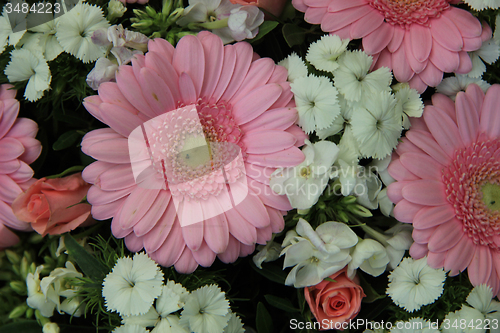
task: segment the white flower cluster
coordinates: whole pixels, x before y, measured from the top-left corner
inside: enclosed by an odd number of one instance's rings
[[[101,7],[79,2],[72,9],[57,17],[52,14],[36,13],[36,19],[46,23],[31,27],[27,26],[27,13],[17,12],[8,14],[5,6],[0,19],[0,54],[7,44],[16,48],[10,52],[11,59],[4,72],[10,82],[28,81],[24,95],[26,99],[32,102],[41,98],[45,91],[49,90],[52,77],[47,62],[56,59],[63,51],[72,55],[86,63],[94,61],[105,54],[105,49],[92,43],[91,38],[95,30],[109,27],[109,22],[104,18]],[[25,0],[13,0],[12,6],[25,4]],[[66,11],[64,3],[57,1],[62,11]],[[11,19],[15,19],[15,25],[11,24]]]
[[[232,313],[225,295],[217,285],[206,285],[189,293],[182,285],[168,279],[164,285],[162,272],[156,263],[143,253],[136,253],[133,258],[125,257],[118,259],[112,271],[104,278],[102,293],[108,311],[117,311],[122,318],[122,326],[116,328],[112,333],[143,333],[147,332],[156,333],[244,333],[243,326],[239,317]]]
[[[41,315],[48,318],[52,316],[55,309],[60,313],[65,313],[77,317],[81,316],[84,312],[85,305],[82,297],[75,296],[79,290],[70,283],[68,279],[83,277],[82,273],[78,272],[72,263],[67,261],[64,268],[57,268],[52,271],[49,276],[45,277],[40,281],[39,275],[44,266],[38,266],[34,273],[28,273],[26,280],[28,294],[27,303],[28,306],[39,311]],[[63,301],[61,303],[61,297],[63,297]]]
[[[288,231],[282,245],[283,249],[280,256],[285,255],[284,268],[294,266],[287,277],[285,284],[293,285],[297,288],[315,285],[327,277],[347,267],[347,273],[350,278],[354,277],[358,268],[368,274],[375,276],[381,275],[387,268],[392,269],[398,265],[406,251],[412,243],[410,228],[399,225],[388,230],[385,234],[381,234],[370,228],[368,236],[375,238],[360,239],[346,224],[338,222],[327,222],[320,225],[314,231],[308,222],[303,219],[299,219],[295,230]]]

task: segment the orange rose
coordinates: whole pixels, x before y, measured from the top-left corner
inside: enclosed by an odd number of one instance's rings
[[[33,229],[44,236],[48,234],[52,235],[65,233],[76,228],[86,222],[86,226],[94,222],[90,216],[91,206],[85,203],[78,204],[86,195],[91,185],[86,183],[82,178],[81,174],[74,174],[66,177],[55,179],[49,179],[43,178],[37,181],[23,193],[16,198],[12,205],[13,212],[19,220],[30,223]]]
[[[356,317],[360,310],[362,298],[366,296],[359,285],[347,277],[347,268],[344,269],[330,276],[335,282],[324,280],[315,286],[304,288],[305,298],[308,303],[311,310],[316,319],[321,325],[321,330],[330,329],[338,329],[342,330],[342,323],[347,322]]]
[[[286,0],[230,0],[230,2],[234,4],[247,5],[255,5],[261,8],[278,17],[280,16],[281,12],[282,12],[286,2]]]

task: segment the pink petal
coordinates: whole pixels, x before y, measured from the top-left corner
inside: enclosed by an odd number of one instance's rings
[[[400,82],[407,82],[413,77],[414,73],[409,64],[407,60],[406,53],[404,45],[402,45],[393,53],[392,60],[392,67],[395,78]]]
[[[0,222],[0,250],[16,245],[19,241],[20,240],[18,236],[2,224]]]
[[[160,191],[161,190],[142,189],[144,188],[136,187],[131,193],[126,200],[126,201],[119,214],[119,218],[115,217],[118,221],[117,221],[122,229],[128,229],[134,227],[139,221],[148,211],[151,206],[156,199]]]
[[[429,240],[432,236],[434,233],[436,229],[436,227],[432,228],[424,229],[414,229],[412,232],[412,237],[416,243],[423,244],[427,244]]]
[[[399,49],[403,42],[403,40],[405,36],[405,29],[404,29],[399,26],[395,25],[393,29],[394,31],[392,34],[392,38],[387,46],[388,50],[393,53],[394,52],[398,49]]]
[[[198,266],[198,264],[194,258],[193,255],[191,251],[188,247],[185,247],[183,252],[177,261],[174,265],[176,271],[181,273],[184,274],[190,274],[194,272]]]
[[[87,155],[91,156],[96,159],[105,162],[113,163],[118,164],[125,164],[130,163],[129,151],[128,144],[128,140],[125,138],[118,138],[114,139],[103,140],[86,147],[84,151]]]
[[[337,12],[350,8],[362,6],[367,4],[367,0],[336,0],[334,1],[330,0],[328,1],[324,1],[324,2],[328,2],[329,3],[324,5],[328,7],[327,11],[330,12]],[[307,3],[311,3],[307,5],[313,6],[313,3],[318,3],[318,4],[314,6],[320,7],[324,7],[323,2],[323,1],[320,2],[316,0],[308,0],[310,1],[305,0],[304,2]],[[321,6],[319,5],[322,4]]]
[[[205,222],[202,221],[197,223],[182,226],[182,233],[187,246],[187,247],[193,251],[197,251],[200,248],[203,241],[204,225]]]
[[[430,54],[432,47],[432,37],[431,30],[427,27],[417,24],[413,24],[409,30],[409,34],[411,45],[411,50],[413,55],[418,62],[423,62],[427,60]]]
[[[114,217],[125,201],[125,198],[121,198],[106,204],[93,205],[91,209],[91,213],[94,219],[99,220],[105,220]],[[121,233],[122,232],[124,231],[120,229]]]
[[[251,64],[253,67],[252,61],[253,51],[251,45],[247,43],[240,42],[233,45],[236,52],[236,63],[234,67],[234,71],[231,72],[231,80],[227,86],[220,99],[223,100],[229,101],[239,89],[247,76],[248,76]],[[265,80],[267,81],[270,76]],[[260,73],[261,75],[264,73]]]
[[[476,245],[475,251],[470,263],[468,267],[468,273],[470,281],[473,286],[477,286],[487,282],[492,272],[493,266],[491,249],[488,246]]]
[[[266,206],[267,211],[270,218],[270,222],[273,234],[274,233],[278,233],[284,230],[284,221],[283,214],[282,212],[270,207]]]
[[[398,145],[396,150],[397,154],[401,156],[402,155],[406,153],[415,153],[422,154],[423,152],[421,149],[416,146],[405,137],[403,137]],[[412,123],[412,127],[413,129],[413,125]]]
[[[163,243],[158,249],[153,252],[149,252],[147,245],[149,245],[147,236],[151,233],[155,231],[156,227],[149,233],[145,236],[144,240],[144,244],[147,251],[151,258],[161,265],[167,267],[171,266],[178,261],[183,252],[185,247],[185,243],[182,234],[180,225],[177,219],[176,219],[171,227],[170,231],[168,235]],[[170,226],[164,226],[166,230]]]
[[[100,187],[101,189],[111,191],[124,189],[135,185],[135,181],[132,170],[130,164],[125,164],[121,165],[116,165],[108,169],[100,174],[95,180],[95,185]]]
[[[431,252],[430,249],[427,258],[427,263],[430,267],[435,269],[442,268],[444,265],[445,260],[447,252]]]
[[[455,217],[456,213],[454,208],[448,204],[446,205],[430,207],[425,207],[420,210],[415,216],[413,222],[414,228],[419,229],[425,229],[435,227],[448,221]]]
[[[146,67],[151,69],[159,75],[168,87],[175,101],[180,100],[180,94],[179,90],[178,83],[179,76],[171,63],[165,59],[159,54],[155,52],[149,51],[145,57],[145,61]]]
[[[226,249],[223,253],[218,254],[217,257],[223,262],[227,264],[227,263],[231,263],[236,261],[239,255],[240,251],[240,242],[230,235],[228,245]]]
[[[247,133],[242,137],[241,142],[246,146],[248,154],[267,154],[277,152],[294,146],[296,139],[293,135],[286,132],[269,130],[267,131],[255,131]]]
[[[393,56],[388,50],[384,49],[378,56],[375,66],[373,66],[373,70],[375,70],[382,67],[386,67],[390,69],[392,68],[392,58]]]
[[[408,82],[410,87],[411,88],[417,90],[418,93],[421,94],[427,89],[427,84],[423,82],[419,75],[417,74],[412,77],[412,79]]]
[[[192,80],[194,85],[197,97],[200,96],[201,89],[203,85],[205,69],[205,58],[203,45],[201,43],[195,36],[188,35],[180,39],[176,47],[173,58],[172,63],[179,76],[183,73],[187,73]],[[181,92],[182,94],[182,86],[180,86]]]
[[[474,105],[476,109],[476,110],[480,111],[482,110],[483,102],[485,95],[481,88],[476,84],[470,84],[466,89],[466,95],[470,98]]]
[[[454,101],[449,98],[448,96],[438,93],[437,93],[432,96],[432,105],[433,105],[441,110],[445,111],[447,115],[451,117],[453,121],[456,121],[456,116],[455,105]]]
[[[192,251],[192,253],[193,257],[200,266],[206,267],[210,267],[213,263],[215,261],[216,255],[208,246],[204,241],[202,245],[198,251]]]
[[[247,163],[255,164],[266,167],[276,167],[274,168],[284,167],[295,166],[303,162],[305,158],[301,150],[296,147],[291,147],[282,151],[268,154],[252,154],[247,156]]]
[[[463,44],[462,35],[455,24],[449,19],[443,15],[438,18],[430,19],[430,30],[432,34],[433,39],[438,43],[448,50],[457,52],[462,50]]]
[[[459,51],[460,62],[459,66],[455,72],[457,74],[465,74],[469,73],[472,69],[472,62],[467,52],[463,51],[461,51],[460,53]]]
[[[258,228],[267,227],[270,223],[270,219],[262,201],[253,191],[249,189],[249,193],[242,202],[234,207],[234,208],[240,215],[245,217],[245,220],[249,222],[253,227]],[[267,186],[264,187],[271,193],[271,189]],[[252,181],[252,184],[257,182]],[[252,189],[256,189],[253,186]]]
[[[255,245],[250,245],[240,244],[240,252],[239,256],[242,257],[248,256],[248,255],[252,254],[255,250]]]
[[[419,244],[414,242],[411,246],[409,251],[412,258],[416,259],[417,260],[422,258],[426,256],[428,252],[427,244]]]
[[[117,132],[125,137],[128,137],[132,131],[143,123],[143,120],[136,115],[130,113],[118,106],[113,104],[103,103],[100,106],[100,111],[104,122]]]
[[[450,270],[449,275],[454,276],[463,271],[468,267],[471,260],[474,254],[475,250],[475,246],[471,239],[464,233],[458,243],[452,248],[448,252],[445,260],[444,265],[445,270]]]
[[[26,118],[18,118],[5,136],[8,137],[18,138],[23,137],[28,137],[35,138],[38,131],[38,126],[36,122],[30,119]]]
[[[196,92],[196,88],[191,78],[187,73],[184,72],[180,74],[179,81],[179,89],[181,97],[182,102],[187,105],[196,103],[198,98],[197,96],[198,96]]]
[[[460,240],[463,234],[463,226],[462,222],[455,218],[450,220],[450,221],[443,223],[438,226],[428,242],[429,251],[436,252],[443,252],[448,250],[455,246]]]
[[[28,164],[30,164],[34,162],[40,155],[42,150],[42,147],[40,141],[30,137],[18,137],[20,138],[15,138],[23,145],[25,149],[25,152],[18,158]]]
[[[140,73],[138,79],[144,93],[143,94],[150,107],[150,112],[147,114],[152,118],[161,115],[168,111],[176,109],[176,103],[170,90],[164,81],[151,69],[145,67],[140,70]]]
[[[18,220],[14,214],[12,210],[11,205],[1,200],[0,201],[0,225],[5,225],[16,230],[27,231],[31,231],[33,230],[30,223]]]
[[[429,131],[426,124],[425,125],[425,121],[421,118],[410,117],[409,119],[410,119],[411,128],[415,130],[420,130],[429,133]]]
[[[272,173],[277,169],[273,168],[268,168],[259,166],[252,164],[246,163],[245,166],[245,170],[246,176],[251,178],[259,182],[264,184],[269,185],[270,178]]]
[[[116,77],[116,82],[123,96],[139,111],[146,115],[151,115],[149,106],[144,97],[142,89],[137,89],[141,86],[138,81],[131,66],[121,66],[117,72]],[[106,119],[105,114],[107,110],[102,108],[103,104],[101,104],[100,109],[101,115],[105,121]],[[103,99],[103,97],[112,94],[102,94],[101,98]],[[111,83],[106,86],[111,87],[115,84]],[[122,109],[120,104],[116,105],[116,106],[120,105],[120,109]],[[111,105],[116,103],[112,102]]]
[[[176,228],[175,235],[182,238],[181,228],[179,222],[177,218],[177,214],[174,203],[171,199],[164,213],[160,219],[156,224],[144,237],[144,245],[147,252],[150,253],[158,250],[165,242],[171,230]]]
[[[236,239],[240,242],[244,244],[251,245],[255,244],[257,237],[256,229],[246,218],[239,214],[236,209],[232,209],[225,212],[227,218],[228,226],[229,233]]]
[[[125,243],[127,248],[132,252],[138,252],[142,250],[143,248],[143,240],[139,237],[137,237],[133,232],[125,237]]]
[[[348,25],[343,28],[330,32],[330,35],[336,35],[340,37],[342,39],[349,39],[350,35],[350,33],[351,25]]]
[[[145,63],[145,56],[142,54],[136,54],[131,58],[132,69],[137,80],[138,79],[139,79],[141,69],[146,66]],[[145,110],[146,112],[149,110]],[[146,115],[148,114],[146,113],[145,113]]]
[[[423,206],[416,204],[413,203],[403,199],[397,203],[394,209],[394,215],[397,220],[401,222],[408,223],[412,223],[416,214],[423,208]]]
[[[25,149],[21,142],[14,138],[10,138],[6,138],[0,139],[0,162],[7,162],[16,159],[24,153]]]
[[[442,175],[442,171],[445,167],[436,161],[436,160],[425,154],[419,153],[403,153],[400,157],[401,164],[409,171],[419,177],[423,179],[441,180]]]
[[[411,130],[406,133],[406,137],[413,143],[428,154],[438,162],[443,165],[447,165],[451,160],[451,159],[445,152],[442,148],[435,140],[430,133],[419,130]]]
[[[388,168],[388,171],[389,175],[398,181],[403,181],[418,180],[419,178],[402,165],[401,161],[397,160],[393,161],[392,161]]]
[[[134,115],[138,114],[139,110],[132,105],[126,98],[123,94],[118,85],[114,82],[103,82],[99,87],[99,97],[102,101],[98,104],[104,103],[113,104],[118,106],[125,110]]]
[[[335,12],[330,12],[325,15],[321,23],[321,30],[328,32],[335,31],[339,29],[343,28],[362,18],[367,15],[374,10],[371,6],[367,5],[363,5]]]
[[[93,96],[86,97],[83,102],[84,107],[85,107],[89,113],[97,119],[102,122],[104,122],[101,115],[100,114],[99,106],[102,102],[101,98],[97,95],[91,95]]]
[[[295,144],[296,147],[300,147],[304,145],[305,144],[305,140],[309,138],[308,135],[303,132],[301,128],[296,125],[293,125],[286,130],[289,133],[293,134],[296,138],[297,140]]]
[[[11,203],[23,192],[22,190],[16,182],[11,179],[8,175],[1,175],[0,173],[0,184],[2,184],[2,186],[0,186],[0,201],[5,201],[3,202]]]
[[[452,157],[456,149],[463,146],[463,143],[456,123],[444,112],[439,112],[439,110],[432,106],[428,106],[423,116],[427,126],[438,144],[450,157]]]
[[[229,235],[228,222],[224,213],[215,217],[208,219],[204,220],[204,239],[210,250],[217,254],[218,253],[223,253],[226,249],[228,245],[229,239]]]
[[[443,183],[438,181],[428,180],[417,180],[405,186],[402,190],[403,197],[407,200],[413,203],[422,205],[433,206],[438,206],[443,205],[448,203],[445,192],[445,187]]]
[[[357,39],[362,38],[366,36],[371,33],[382,25],[389,25],[386,23],[384,24],[384,15],[377,11],[373,11],[364,16],[362,20],[358,20],[352,24],[350,31],[350,35],[351,39]],[[385,41],[389,41],[391,39],[386,37]],[[392,30],[391,28],[386,31]]]
[[[243,132],[248,135],[250,131],[271,130],[284,130],[288,128],[295,123],[298,117],[297,109],[291,108],[279,108],[277,109],[270,109],[260,115],[251,121],[240,126]]]
[[[116,191],[105,191],[96,186],[91,186],[87,194],[87,201],[92,205],[101,205],[113,202],[124,197],[129,195],[134,188],[134,186],[120,190]]]
[[[151,52],[155,52],[159,54],[169,62],[172,62],[173,55],[175,51],[175,49],[169,42],[165,40],[160,38],[155,38],[157,39],[150,39],[148,45],[148,51]]]
[[[248,179],[249,184],[251,189],[257,194],[260,200],[265,205],[283,211],[287,211],[292,209],[290,203],[285,195],[278,195],[271,190],[270,187],[260,183],[252,180],[253,179]],[[266,217],[265,221],[270,221]]]
[[[223,63],[219,79],[215,88],[212,94],[214,101],[218,101],[227,88],[230,81],[233,75],[236,63],[236,48],[232,45],[225,45],[224,50]]]
[[[19,102],[13,98],[8,100],[0,100],[0,112],[3,108],[3,113],[0,113],[0,138],[4,137],[7,134],[14,123],[19,113]]]
[[[394,203],[396,204],[403,200],[402,192],[402,188],[411,182],[412,181],[398,181],[390,184],[387,188],[387,195],[390,200]]]
[[[98,176],[110,168],[116,165],[114,165],[114,164],[96,161],[85,168],[82,173],[82,178],[87,182],[93,185]]]
[[[419,74],[420,79],[426,84],[431,87],[435,87],[440,84],[443,78],[443,72],[440,70],[430,62],[429,61],[425,69],[420,73]]]
[[[158,195],[153,203],[144,216],[135,224],[134,229],[134,233],[138,236],[143,236],[149,233],[154,227],[161,219],[165,212],[170,201],[171,194],[167,191],[160,191]]]
[[[479,122],[479,116],[478,111],[475,107],[472,100],[463,92],[459,92],[456,97],[456,115],[458,127],[460,134],[465,145],[469,145],[476,141],[478,136]]]
[[[266,245],[266,244],[272,237],[272,230],[271,226],[267,226],[269,227],[261,228],[257,229],[257,244]]]
[[[203,85],[201,91],[200,96],[211,96],[215,90],[222,71],[224,60],[224,47],[221,39],[216,35],[209,33],[202,35],[201,32],[198,36],[203,47],[205,58],[205,71]]]
[[[0,162],[0,174],[10,174],[16,171],[20,168],[21,164],[21,163],[18,159],[14,159],[6,162]]]
[[[500,102],[500,85],[492,85],[488,90],[485,97],[481,113],[480,125],[479,126],[480,130],[486,133],[490,139],[497,139],[500,135],[500,116],[498,111],[498,107]]]
[[[405,51],[406,57],[410,66],[414,72],[418,74],[424,70],[427,64],[427,59],[430,54],[431,47],[428,49],[429,53],[427,53],[427,57],[423,60],[421,61],[417,60],[415,53],[414,55],[412,40],[411,36],[409,31],[406,31],[404,37],[403,42],[405,46]],[[432,47],[432,38],[430,41],[430,43]],[[422,52],[420,53],[424,54],[422,56],[426,54]]]
[[[4,84],[0,86],[0,100],[15,99],[17,94],[17,90],[13,88],[15,87],[14,86],[10,84]]]
[[[434,64],[436,68],[443,72],[454,72],[459,66],[460,62],[460,58],[457,52],[451,51],[445,48],[438,43],[433,41],[432,51],[428,59]]]
[[[327,13],[327,11],[323,8],[314,8],[310,7],[305,11],[304,20],[307,22],[311,24],[320,24],[322,20]]]
[[[282,87],[284,83],[288,84],[287,79],[288,75],[288,71],[285,67],[277,65],[275,67],[272,75],[268,81],[267,84],[274,83],[280,84]]]
[[[34,172],[29,165],[24,162],[21,162],[19,168],[14,172],[10,174],[11,179],[12,179],[19,184],[25,182],[29,180],[33,177],[34,173]]]
[[[249,69],[244,81],[242,83],[239,90],[232,96],[230,101],[233,105],[238,104],[240,99],[248,98],[249,94],[257,89],[261,89],[270,78],[271,77],[275,67],[276,66],[273,60],[269,58],[262,58],[253,62]],[[237,75],[236,73],[233,75]],[[279,97],[279,95],[275,98]]]
[[[442,16],[446,17],[452,21],[458,29],[463,37],[469,38],[473,37],[477,37],[481,35],[482,30],[480,21],[469,12],[468,11],[451,6],[449,10],[446,10],[441,13]]]
[[[250,92],[239,100],[233,107],[233,115],[237,124],[244,124],[249,122],[262,114],[278,99],[281,94],[282,90],[281,86],[277,84],[269,84],[260,87]]]

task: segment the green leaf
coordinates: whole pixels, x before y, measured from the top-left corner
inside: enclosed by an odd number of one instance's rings
[[[275,21],[265,21],[264,23],[260,25],[259,30],[259,32],[256,36],[256,37],[251,40],[252,43],[260,39],[266,35],[277,27],[279,23]]]
[[[293,24],[288,23],[283,26],[282,30],[283,36],[289,47],[294,47],[292,46],[303,44],[305,40],[306,32],[307,31],[298,26]]]
[[[257,332],[260,333],[274,333],[274,328],[272,323],[272,319],[264,304],[260,301],[257,306],[256,320],[256,324]]]
[[[300,312],[300,310],[294,307],[289,299],[279,297],[272,295],[265,295],[264,297],[269,304],[277,308],[287,312]]]
[[[62,150],[68,148],[74,144],[76,143],[80,136],[75,130],[71,130],[62,134],[53,145],[52,147],[54,151]]]
[[[27,321],[22,321],[4,325],[0,328],[0,333],[10,333],[14,332],[31,333],[42,333],[42,327],[34,320],[25,320]]]
[[[73,257],[78,265],[84,273],[87,276],[93,280],[99,282],[103,281],[104,277],[109,273],[109,271],[106,266],[103,265],[80,245],[76,241],[71,235],[68,234],[64,236],[64,243],[67,249],[69,254]]]
[[[358,274],[358,275],[360,279],[360,285],[362,288],[366,296],[362,301],[366,303],[371,303],[377,300],[385,298],[387,296],[384,294],[378,294],[371,284],[366,281],[362,274]]]
[[[285,283],[286,278],[287,274],[279,267],[275,265],[271,264],[263,264],[261,269],[257,268],[252,262],[251,267],[260,274],[271,281],[284,285]]]

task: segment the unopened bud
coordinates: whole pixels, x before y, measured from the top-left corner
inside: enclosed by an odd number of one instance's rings
[[[341,222],[348,223],[349,220],[347,215],[344,211],[340,211],[337,213],[337,217]]]
[[[28,307],[28,305],[24,303],[14,308],[9,314],[8,318],[11,319],[18,318],[22,316],[26,311]]]
[[[362,217],[369,217],[373,216],[371,212],[366,208],[360,205],[356,204],[354,205],[350,205],[346,208],[354,214],[359,216]]]
[[[11,281],[10,284],[11,289],[18,294],[22,296],[28,295],[27,294],[26,283],[19,281]]]
[[[5,254],[7,255],[7,258],[12,265],[16,265],[20,263],[21,259],[21,258],[18,254],[11,250],[5,250]]]

